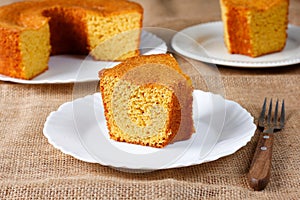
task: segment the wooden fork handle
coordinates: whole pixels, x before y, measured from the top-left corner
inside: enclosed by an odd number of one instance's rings
[[[257,191],[263,190],[269,182],[271,173],[272,150],[274,138],[274,134],[270,134],[262,133],[259,138],[255,153],[252,161],[248,175],[248,179],[250,187]]]

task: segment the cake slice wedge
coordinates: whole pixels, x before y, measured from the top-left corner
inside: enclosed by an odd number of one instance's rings
[[[160,54],[156,55],[139,56],[128,59],[122,63],[110,69],[104,69],[99,72],[100,84],[100,91],[103,99],[104,111],[110,136],[110,138],[117,141],[159,148],[165,147],[167,145],[176,141],[189,139],[194,131],[194,128],[192,116],[193,88],[191,80],[187,75],[183,73],[174,57],[169,54]]]

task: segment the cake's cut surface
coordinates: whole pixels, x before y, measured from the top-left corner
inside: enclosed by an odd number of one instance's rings
[[[241,54],[253,57],[255,57],[270,53],[281,51],[285,47],[287,35],[286,31],[288,22],[288,12],[289,0],[256,0],[258,1],[250,0],[220,0],[222,15],[222,20],[224,24],[224,41],[229,52],[233,54]]]
[[[139,55],[139,50],[140,36],[142,24],[143,10],[139,4],[125,0],[86,0],[82,1],[78,0],[42,0],[36,1],[32,0],[15,3],[6,6],[0,7],[0,73],[12,77],[24,79],[31,79],[48,69],[48,62],[50,54],[86,54],[90,53],[96,60],[123,60],[129,57]]]
[[[156,147],[161,148],[173,142],[190,138],[194,130],[192,115],[192,103],[193,99],[192,94],[193,88],[190,78],[183,73],[175,59],[171,56],[167,54],[158,54],[160,55],[143,56],[139,56],[131,58],[113,68],[99,71],[100,85],[100,91],[102,95],[104,109],[110,136],[114,140],[147,146]]]

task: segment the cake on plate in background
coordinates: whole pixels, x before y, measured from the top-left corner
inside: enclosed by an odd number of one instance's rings
[[[123,60],[127,58],[139,55],[139,48],[143,16],[143,9],[139,4],[125,0],[66,0],[43,0],[33,1],[23,1],[0,7],[0,74],[22,79],[31,79],[45,71],[48,67],[49,56],[59,54],[90,54],[97,60]]]
[[[229,53],[236,54],[241,54],[253,57],[256,57],[267,54],[281,51],[285,47],[287,35],[288,17],[288,11],[289,1],[287,0],[220,0],[222,19],[224,26],[224,41]]]

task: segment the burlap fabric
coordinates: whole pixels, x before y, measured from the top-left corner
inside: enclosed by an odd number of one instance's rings
[[[5,82],[0,82],[0,199],[300,199],[300,164],[299,160],[300,154],[299,148],[300,140],[300,65],[269,69],[243,69],[218,66],[225,93],[225,98],[236,101],[245,108],[257,119],[263,98],[267,96],[280,99],[284,98],[286,102],[287,120],[285,129],[275,136],[275,140],[271,180],[264,191],[256,192],[250,189],[246,177],[255,148],[259,132],[257,131],[252,139],[247,145],[231,155],[221,158],[216,161],[189,167],[155,171],[143,174],[127,173],[97,164],[86,163],[64,154],[50,145],[43,135],[43,127],[46,119],[50,112],[56,110],[60,105],[77,97],[73,93],[74,84],[38,85],[28,85]],[[163,1],[151,1],[145,0],[140,2],[144,5],[146,14],[144,23],[148,26],[157,26],[171,28],[178,30],[184,27],[206,21],[220,20],[218,1]],[[290,14],[290,22],[300,25],[300,1],[291,1]],[[193,78],[198,88],[206,90],[201,79]],[[86,88],[96,83],[82,84],[82,96]]]

